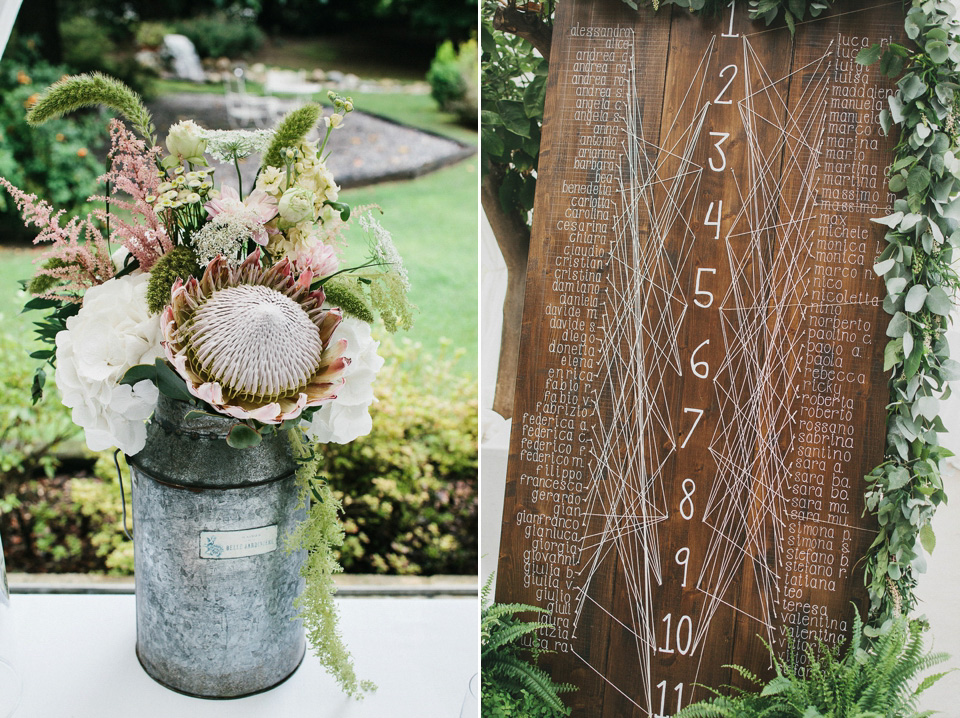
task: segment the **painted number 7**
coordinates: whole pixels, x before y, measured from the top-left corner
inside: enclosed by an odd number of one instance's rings
[[[704,413],[704,409],[689,408],[685,407],[683,409],[683,413],[695,413],[696,415],[693,425],[681,444],[679,448],[685,448],[696,427],[700,421]]]

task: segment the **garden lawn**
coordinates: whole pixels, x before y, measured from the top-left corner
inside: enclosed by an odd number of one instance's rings
[[[459,367],[476,375],[478,351],[477,327],[478,317],[478,257],[477,160],[475,156],[455,165],[410,181],[385,183],[343,192],[340,198],[353,206],[376,203],[386,211],[379,221],[390,231],[408,270],[411,286],[410,298],[420,309],[412,331],[397,333],[422,343],[428,351],[438,348],[444,338],[465,351]],[[364,244],[359,241],[360,229],[356,227],[347,234],[352,245],[349,259],[362,261]]]
[[[32,248],[19,248],[1,247],[0,252],[0,314],[3,332],[27,341],[33,341],[32,323],[42,317],[42,312],[20,313],[24,304],[29,297],[20,287],[19,280],[30,278],[35,270],[32,260],[40,255],[40,250]]]

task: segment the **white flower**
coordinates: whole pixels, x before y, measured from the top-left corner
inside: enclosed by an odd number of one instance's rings
[[[285,221],[291,224],[297,224],[306,220],[314,220],[314,193],[308,189],[301,187],[291,187],[285,191],[279,201],[278,210],[280,217]]]
[[[270,166],[262,169],[256,183],[256,189],[261,190],[270,195],[278,195],[282,193],[286,186],[286,173],[280,168]]]
[[[265,152],[273,138],[274,130],[205,130],[202,136],[208,142],[207,152],[220,161],[231,162],[237,159],[243,159],[253,154]]]
[[[203,129],[191,120],[185,120],[177,123],[169,128],[166,142],[167,148],[171,155],[179,157],[183,160],[202,157],[206,147],[206,142]]]
[[[347,339],[347,348],[344,355],[352,360],[345,374],[345,382],[338,392],[335,399],[322,405],[309,422],[302,427],[307,435],[317,442],[346,444],[370,432],[372,428],[372,420],[369,413],[369,406],[374,400],[373,383],[385,360],[376,353],[380,342],[372,340],[370,325],[363,321],[346,316],[333,333],[332,341]]]
[[[119,384],[120,378],[134,365],[152,362],[163,355],[159,317],[150,313],[147,307],[146,292],[150,274],[144,273],[112,279],[87,291],[79,313],[67,320],[67,329],[56,336],[57,364],[55,378],[64,404],[73,409],[72,420],[84,430],[88,447],[96,452],[115,446],[131,456],[143,448],[146,438],[145,420],[152,414],[158,398],[158,390],[152,382],[144,380],[132,386]]]

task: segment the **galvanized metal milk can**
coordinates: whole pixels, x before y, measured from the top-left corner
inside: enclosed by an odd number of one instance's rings
[[[235,698],[269,689],[289,677],[299,665],[305,652],[304,628],[294,617],[293,601],[304,585],[298,571],[304,559],[303,552],[286,553],[283,540],[304,517],[305,511],[295,511],[298,495],[295,479],[295,465],[285,433],[265,437],[259,446],[242,450],[229,447],[224,439],[235,421],[226,417],[187,415],[196,407],[162,396],[149,424],[145,449],[128,459],[132,474],[138,658],[150,677],[179,692],[209,698]]]

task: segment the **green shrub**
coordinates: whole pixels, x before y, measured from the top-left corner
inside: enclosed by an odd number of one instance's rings
[[[59,465],[54,451],[63,443],[77,433],[68,409],[61,404],[55,391],[51,391],[36,405],[31,404],[30,399],[35,361],[31,359],[23,342],[6,333],[0,333],[0,530],[8,553],[16,553],[29,559],[25,566],[22,561],[10,562],[14,568],[30,568],[77,558],[82,552],[81,529],[72,518],[60,510],[64,496],[62,485],[50,481]]]
[[[112,452],[100,452],[94,469],[96,478],[73,478],[67,484],[71,510],[86,518],[88,529],[87,540],[94,550],[97,557],[102,559],[107,572],[116,575],[132,575],[134,571],[133,543],[123,534],[123,514],[114,460]],[[127,497],[127,526],[132,535],[132,519],[130,502],[131,492],[130,474],[124,458],[120,454],[119,459],[124,490]]]
[[[116,46],[106,29],[90,17],[76,16],[60,23],[60,31],[63,42],[63,58],[65,63],[75,70],[81,72],[89,72],[103,70],[106,56],[116,52]]]
[[[135,44],[140,47],[156,48],[162,45],[164,36],[173,32],[170,26],[159,22],[142,22],[137,28],[135,35]]]
[[[381,348],[388,361],[377,381],[373,434],[344,446],[329,444],[322,450],[334,495],[344,503],[346,536],[340,559],[346,571],[412,574],[475,573],[477,562],[477,380],[454,374],[455,353],[434,358],[423,354],[420,346],[406,341],[400,347],[385,339]],[[120,574],[132,572],[132,546],[123,535],[121,503],[112,452],[99,453],[93,477],[57,478],[44,482],[22,476],[23,488],[8,495],[8,504],[16,503],[19,519],[0,516],[0,533],[13,532],[27,537],[19,542],[20,552],[10,566],[19,570],[98,571]],[[0,374],[8,404],[24,414],[20,429],[32,437],[60,426],[65,432],[76,432],[55,392],[49,392],[39,409],[28,408],[33,364],[22,348],[16,356],[1,343]],[[129,475],[123,466],[124,483],[129,498]],[[55,463],[48,459],[47,475],[52,475]],[[128,526],[133,524],[128,503]]]
[[[474,39],[460,45],[459,53],[454,51],[453,42],[447,41],[440,46],[428,72],[426,78],[431,87],[431,95],[443,111],[455,113],[463,124],[475,125],[477,117],[478,99],[477,73],[478,69],[477,44]]]
[[[434,357],[423,353],[421,345],[387,339],[380,345],[387,361],[374,387],[379,402],[373,405],[373,433],[346,445],[328,444],[323,449],[324,463],[333,491],[343,502],[346,537],[340,560],[346,571],[407,574],[475,574],[477,567],[477,470],[478,466],[477,383],[472,377],[455,374],[453,366],[457,358],[453,353]]]
[[[59,24],[63,43],[64,63],[70,68],[72,73],[83,72],[101,72],[119,79],[149,100],[154,94],[155,73],[144,67],[130,55],[119,52],[106,25],[88,16],[78,14]]]
[[[177,32],[186,36],[193,42],[199,56],[203,58],[236,57],[257,52],[265,40],[265,34],[245,14],[220,12],[177,22],[175,28]]]
[[[57,207],[66,209],[69,216],[88,211],[87,198],[101,189],[95,179],[106,170],[96,150],[106,143],[107,118],[101,112],[89,111],[34,127],[28,125],[25,118],[26,110],[41,92],[68,72],[67,67],[51,65],[43,60],[27,45],[11,48],[0,64],[0,175],[27,192],[34,193]],[[4,190],[0,192],[0,235],[5,241],[33,239],[34,233],[25,229],[14,204]]]

